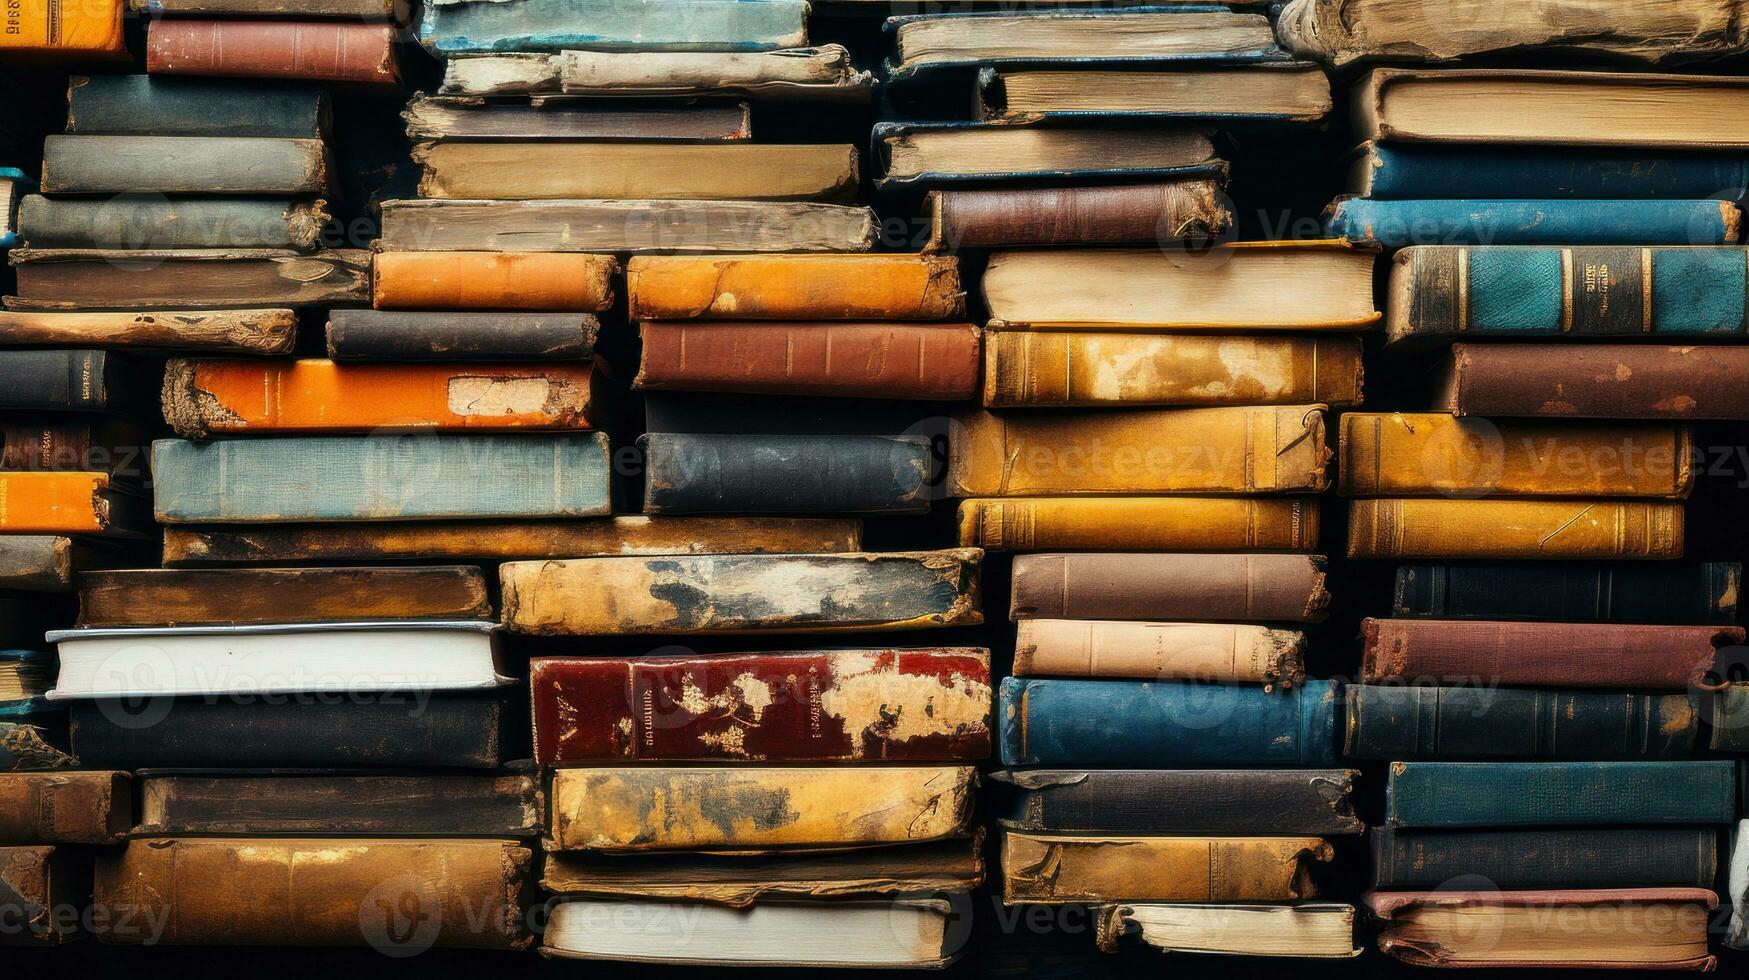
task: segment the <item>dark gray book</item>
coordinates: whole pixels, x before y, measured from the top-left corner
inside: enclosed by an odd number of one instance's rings
[[[305,139],[61,134],[48,136],[44,144],[41,190],[49,194],[114,194],[149,191],[165,194],[332,196],[334,166],[326,145],[321,140]]]
[[[331,127],[331,109],[327,94],[316,86],[282,85],[255,79],[242,86],[232,80],[145,75],[72,76],[69,83],[67,133],[85,135],[200,136],[262,138],[323,139]]]
[[[1508,620],[1584,621],[1700,625],[1736,624],[1743,565],[1733,562],[1675,564],[1660,562],[1593,563],[1519,562],[1463,564],[1414,564],[1397,568],[1392,616]]]
[[[309,250],[317,246],[329,217],[323,200],[166,198],[159,195],[121,195],[104,198],[51,198],[32,194],[22,202],[18,216],[21,242],[36,248],[188,249],[201,248],[282,248]]]
[[[1353,783],[1360,773],[1346,769],[1162,770],[1094,770],[1046,769],[995,772],[989,794],[993,816],[1003,828],[1048,833],[1267,835],[1325,836],[1363,833],[1365,825],[1353,811]]]
[[[601,326],[594,314],[501,312],[334,310],[327,322],[327,351],[333,360],[437,361],[570,360],[592,357]]]

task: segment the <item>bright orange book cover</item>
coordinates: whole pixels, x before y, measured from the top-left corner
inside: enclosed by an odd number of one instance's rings
[[[39,534],[93,534],[107,532],[110,527],[109,479],[105,473],[61,471],[0,472],[0,533]]]
[[[126,54],[123,30],[124,0],[5,0],[0,7],[0,50],[19,56],[88,56],[92,55],[121,56]]]

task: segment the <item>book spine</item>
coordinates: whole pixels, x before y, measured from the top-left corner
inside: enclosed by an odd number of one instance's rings
[[[617,140],[682,143],[750,140],[750,111],[746,103],[696,106],[680,109],[568,111],[540,106],[493,106],[486,112],[477,98],[416,95],[402,114],[408,136],[418,142],[447,139],[562,140]]]
[[[1317,622],[1324,619],[1330,596],[1325,587],[1326,558],[1316,555],[1127,553],[1110,555],[1082,554],[1021,555],[1013,561],[1010,619],[1157,620],[1198,620],[1260,622]]]
[[[1635,198],[1697,201],[1717,195],[1722,199],[1739,200],[1749,191],[1749,164],[1739,157],[1710,154],[1659,154],[1591,148],[1580,151],[1541,149],[1527,152],[1474,147],[1381,143],[1370,146],[1371,174],[1367,196],[1377,199],[1425,200],[1486,198],[1508,193],[1526,197],[1568,200],[1605,200]]]
[[[411,619],[452,620],[491,619],[492,609],[481,572],[473,567],[406,568],[177,570],[89,571],[80,575],[78,627],[284,622],[287,606],[296,608],[299,622]]]
[[[74,59],[93,56],[113,56],[125,58],[127,54],[123,30],[124,0],[86,0],[79,3],[58,3],[35,2],[8,7],[5,14],[4,30],[0,30],[0,50],[22,59],[47,56]]]
[[[861,253],[870,251],[876,235],[875,216],[870,208],[808,202],[657,200],[621,201],[536,200],[532,201],[464,201],[413,199],[383,201],[381,246],[385,251],[597,251],[604,252],[669,250],[746,253]]]
[[[1305,635],[1297,630],[1283,630],[1248,624],[1180,623],[1030,619],[1018,622],[1013,674],[1024,677],[1078,677],[1153,680],[1174,679],[1290,685],[1302,679]]]
[[[1387,828],[1375,833],[1375,887],[1382,890],[1448,887],[1449,880],[1463,875],[1488,879],[1492,887],[1505,890],[1670,887],[1711,888],[1716,870],[1717,829],[1705,828],[1591,828],[1572,830],[1394,831]]]
[[[323,91],[291,86],[251,85],[243,88],[228,81],[146,75],[75,75],[69,83],[67,133],[89,135],[196,136],[246,138],[321,139],[328,133],[331,110],[328,95]]]
[[[1743,753],[1749,751],[1749,684],[1739,681],[1726,684],[1720,689],[1711,693],[1711,708],[1708,718],[1710,730],[1709,746],[1715,751]],[[1745,799],[1749,799],[1749,775],[1745,775]]]
[[[106,407],[106,353],[98,350],[61,349],[55,350],[0,351],[0,372],[9,381],[0,395],[0,408],[34,410],[100,411]]]
[[[152,461],[158,518],[163,523],[281,523],[302,520],[427,520],[481,517],[589,517],[609,513],[608,443],[604,434],[591,435],[291,437],[267,440],[226,440],[205,444],[163,439],[153,444]]]
[[[218,137],[103,135],[51,135],[45,140],[41,185],[44,193],[86,193],[123,194],[148,186],[157,194],[321,195],[330,191],[332,167],[328,149],[320,139],[234,139]],[[169,206],[152,200],[144,206],[161,210]]]
[[[1394,249],[1431,242],[1502,245],[1606,244],[1611,245],[1724,245],[1738,241],[1741,214],[1733,203],[1715,200],[1670,201],[1440,200],[1392,201],[1351,198],[1338,201],[1329,212],[1326,225],[1327,236]]]
[[[113,843],[133,824],[132,792],[128,773],[112,771],[0,773],[0,844],[50,844],[105,845]]]
[[[1654,346],[1619,344],[1459,344],[1454,344],[1435,403],[1441,409],[1464,415],[1614,419],[1749,420],[1749,347],[1715,346]]]
[[[796,92],[798,88],[861,87],[872,80],[857,69],[847,48],[836,43],[776,52],[725,56],[720,53],[667,53],[658,58],[634,53],[593,50],[567,50],[555,59],[559,76],[549,85],[532,81],[530,72],[505,68],[498,70],[507,80],[557,89],[573,95],[658,94],[678,96],[740,91],[750,95]],[[442,90],[497,95],[497,88],[467,68],[481,59],[451,60]]]
[[[117,346],[167,350],[204,350],[274,354],[290,353],[295,339],[296,314],[287,308],[231,311],[196,311],[100,313],[36,313],[0,311],[0,327],[10,340],[23,344],[55,346],[100,342]]]
[[[1718,648],[1743,643],[1744,631],[1737,627],[1572,623],[1541,623],[1368,618],[1362,621],[1363,655],[1362,675],[1367,682],[1460,683],[1678,690],[1698,685],[1712,669]]]
[[[1231,838],[1159,837],[1101,839],[1008,832],[1002,836],[1003,898],[1005,903],[1092,903],[1118,901],[1181,902],[1289,902],[1319,896],[1310,867],[1333,858],[1332,846],[1317,837]]]
[[[73,540],[65,536],[8,534],[0,537],[0,589],[39,592],[65,593],[72,590],[75,547]]]
[[[1083,833],[1157,833],[1161,827],[1171,827],[1174,834],[1260,835],[1348,835],[1362,832],[1366,825],[1353,813],[1352,794],[1356,773],[1351,770],[1234,770],[1127,770],[1109,771],[1053,770],[998,775],[991,794],[993,816],[1004,827],[1020,831]]]
[[[461,4],[425,0],[419,24],[419,39],[432,53],[442,57],[456,54],[522,51],[616,50],[621,51],[758,51],[806,46],[808,4],[803,0],[719,3],[708,0],[688,0],[661,8],[614,3],[609,0],[516,0],[487,4]]]
[[[537,778],[525,773],[458,774],[438,773],[412,776],[394,774],[265,776],[150,775],[141,778],[141,813],[135,836],[241,835],[255,837],[341,836],[531,837],[538,833],[544,820],[544,797]]]
[[[383,310],[415,310],[422,309],[596,312],[613,305],[613,279],[619,266],[612,256],[557,252],[384,252],[376,255],[374,265],[374,307]]]
[[[601,324],[594,315],[558,313],[494,313],[333,310],[327,321],[327,354],[336,361],[535,361],[585,359],[593,355]]]
[[[711,144],[523,141],[515,144],[442,141],[415,145],[411,159],[423,169],[417,189],[421,198],[476,200],[487,198],[573,200],[822,200],[851,202],[861,179],[858,148],[849,144],[786,144],[740,141]]]
[[[696,323],[651,321],[641,324],[642,359],[634,387],[650,390],[679,390],[959,401],[971,398],[976,390],[979,368],[980,329],[970,324]]]
[[[851,320],[938,320],[964,317],[966,303],[955,256],[870,255],[735,257],[638,256],[627,264],[628,317],[640,320],[740,319]]]
[[[1735,763],[1728,761],[1689,762],[1505,763],[1473,764],[1397,762],[1390,766],[1387,800],[1387,823],[1396,827],[1493,827],[1647,824],[1729,824],[1735,817]]]
[[[994,551],[1087,550],[1229,551],[1234,549],[1305,550],[1317,547],[1320,515],[1314,498],[1153,497],[1093,498],[963,499],[957,517],[960,545]]]
[[[1674,759],[1689,755],[1697,739],[1699,715],[1685,694],[1662,694],[1496,688],[1356,685],[1347,690],[1346,754],[1349,758],[1387,760],[1480,760],[1513,759],[1595,760]]]
[[[158,15],[236,17],[290,17],[404,21],[408,12],[405,0],[128,0],[134,9]]]
[[[1736,623],[1742,574],[1741,563],[1712,562],[1671,568],[1630,565],[1556,564],[1529,566],[1507,563],[1479,565],[1407,565],[1397,568],[1392,616],[1458,619],[1518,619],[1556,621],[1652,622],[1724,625]]]
[[[78,923],[70,920],[63,910],[81,907],[88,896],[78,882],[89,885],[89,860],[82,861],[76,851],[46,846],[0,846],[0,912],[6,916],[7,928],[0,936],[0,947],[51,946],[77,938],[80,934]]]
[[[930,247],[950,252],[963,248],[1024,245],[1153,243],[1165,240],[1204,240],[1217,237],[1232,226],[1233,216],[1218,182],[1207,180],[1181,180],[1131,186],[978,190],[953,189],[930,192],[934,230]]]
[[[51,422],[40,424],[18,421],[0,422],[0,471],[72,471],[96,469],[92,452],[95,441],[93,424],[77,422]]]
[[[638,440],[645,453],[644,511],[649,514],[922,512],[930,509],[933,462],[930,440],[921,437],[889,438],[874,436],[756,436],[649,433]]]
[[[21,238],[31,248],[281,248],[307,250],[315,248],[329,217],[322,202],[232,199],[206,200],[53,199],[32,194],[21,201],[17,220]]]
[[[193,251],[65,250],[14,249],[10,255],[17,277],[18,296],[8,298],[7,309],[27,311],[94,310],[169,310],[369,304],[371,253],[358,250],[323,250],[304,256],[273,250],[226,252]]]
[[[147,70],[149,74],[215,76],[394,85],[400,81],[394,50],[394,27],[380,24],[233,20],[161,19],[150,22],[147,32]]]
[[[1673,559],[1682,557],[1684,537],[1684,511],[1681,504],[1627,501],[1507,500],[1428,499],[1371,499],[1350,501],[1348,555],[1352,558],[1510,559]]]
[[[101,534],[114,529],[118,531],[136,529],[136,525],[117,520],[122,515],[111,512],[116,498],[108,492],[109,482],[104,473],[49,471],[31,472],[0,472],[0,534]]]

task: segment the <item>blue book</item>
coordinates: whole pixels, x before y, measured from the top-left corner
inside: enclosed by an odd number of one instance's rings
[[[1351,169],[1348,190],[1356,196],[1378,199],[1599,199],[1740,200],[1749,194],[1749,156],[1705,153],[1656,153],[1635,149],[1586,148],[1581,150],[1553,148],[1511,148],[1441,144],[1366,142],[1358,150]]]
[[[377,520],[400,521],[487,518],[597,517],[610,513],[608,439],[602,432],[556,435],[428,435],[235,439],[203,443],[160,439],[151,446],[157,519],[167,524]]]
[[[499,52],[556,52],[576,48],[618,51],[757,51],[806,46],[808,0],[483,0],[424,0],[418,31],[419,40],[435,55]]]
[[[36,190],[36,184],[22,171],[15,168],[0,167],[0,249],[12,248],[18,241],[18,227],[17,218],[20,202]]]
[[[1491,199],[1394,201],[1344,197],[1331,206],[1326,219],[1327,236],[1394,249],[1416,245],[1720,245],[1737,241],[1739,211],[1734,204],[1717,200],[1641,201],[1584,200],[1509,200]]]
[[[1002,681],[999,705],[1001,760],[1005,766],[1059,766],[1079,768],[1225,768],[1246,766],[1313,767],[1334,765],[1338,759],[1335,720],[1339,692],[1333,681],[1312,680],[1285,690],[1250,686],[1179,682],[1007,678]]]
[[[1735,763],[1730,761],[1606,762],[1395,762],[1390,766],[1387,793],[1387,823],[1396,827],[1434,828],[1596,825],[1725,824],[1735,819]]]

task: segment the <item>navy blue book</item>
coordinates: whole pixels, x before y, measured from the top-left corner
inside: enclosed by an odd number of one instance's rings
[[[1342,198],[1332,205],[1326,217],[1327,236],[1394,249],[1415,245],[1719,245],[1737,242],[1740,212],[1734,204],[1717,200],[1549,200],[1449,199],[1403,201]]]
[[[1009,766],[1063,766],[1081,768],[1200,768],[1332,766],[1337,759],[1335,718],[1339,693],[1334,681],[1313,680],[1285,690],[1250,686],[1176,682],[1007,678],[1002,681],[999,709],[1002,764]]]
[[[1633,149],[1510,148],[1426,143],[1368,143],[1358,148],[1347,189],[1355,196],[1386,200],[1499,198],[1583,200],[1592,199],[1740,200],[1749,194],[1749,156],[1702,153],[1656,153]]]
[[[1730,761],[1608,762],[1396,762],[1390,765],[1385,822],[1395,827],[1430,828],[1612,825],[1727,824],[1735,820],[1735,763]]]

